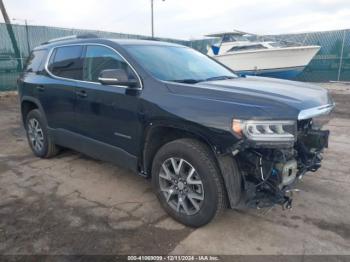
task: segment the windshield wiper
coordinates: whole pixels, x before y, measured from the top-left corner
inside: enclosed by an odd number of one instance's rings
[[[173,82],[183,83],[194,84],[202,81],[204,80],[192,79],[181,79],[177,80],[169,80]]]
[[[183,79],[175,80],[171,80],[169,81],[181,83],[193,84],[201,82],[208,81],[223,80],[236,78],[233,76],[214,76],[216,77],[212,77],[205,79]]]
[[[211,81],[220,80],[233,79],[237,77],[231,76],[214,76],[216,77],[211,77],[204,80],[207,81]]]

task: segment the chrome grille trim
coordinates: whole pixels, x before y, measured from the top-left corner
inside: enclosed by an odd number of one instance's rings
[[[334,102],[333,104],[329,104],[317,107],[306,109],[300,111],[298,116],[298,120],[300,120],[309,119],[317,116],[329,114],[333,109],[335,106]]]

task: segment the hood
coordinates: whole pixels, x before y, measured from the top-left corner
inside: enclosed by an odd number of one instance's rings
[[[244,118],[253,118],[256,116],[266,118],[277,118],[296,119],[301,112],[307,110],[328,105],[333,105],[333,102],[326,89],[318,86],[306,83],[300,82],[276,79],[272,78],[248,76],[225,80],[201,82],[193,85],[184,84],[169,85],[170,92],[180,95],[196,97],[202,99],[213,100],[231,104],[238,105],[242,112]],[[248,112],[245,108],[249,109]],[[255,111],[260,110],[260,112]]]

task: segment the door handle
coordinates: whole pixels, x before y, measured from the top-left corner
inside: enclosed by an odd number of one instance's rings
[[[43,92],[45,90],[44,86],[40,85],[36,86],[36,88],[38,91]]]
[[[76,95],[80,97],[87,97],[87,92],[84,90],[78,90],[80,91],[76,91]]]

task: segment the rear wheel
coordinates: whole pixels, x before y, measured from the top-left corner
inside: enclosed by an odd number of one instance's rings
[[[25,128],[26,128],[27,138],[30,146],[34,154],[39,157],[45,158],[49,158],[54,156],[58,153],[59,149],[54,143],[52,138],[48,132],[47,125],[45,120],[41,113],[38,109],[34,109],[29,112],[26,117]]]
[[[206,145],[194,139],[179,139],[166,144],[157,153],[154,159],[152,169],[152,180],[157,196],[165,210],[175,219],[184,224],[189,226],[196,227],[203,226],[212,220],[225,206],[225,194],[222,179],[217,167],[216,163],[210,151]]]

